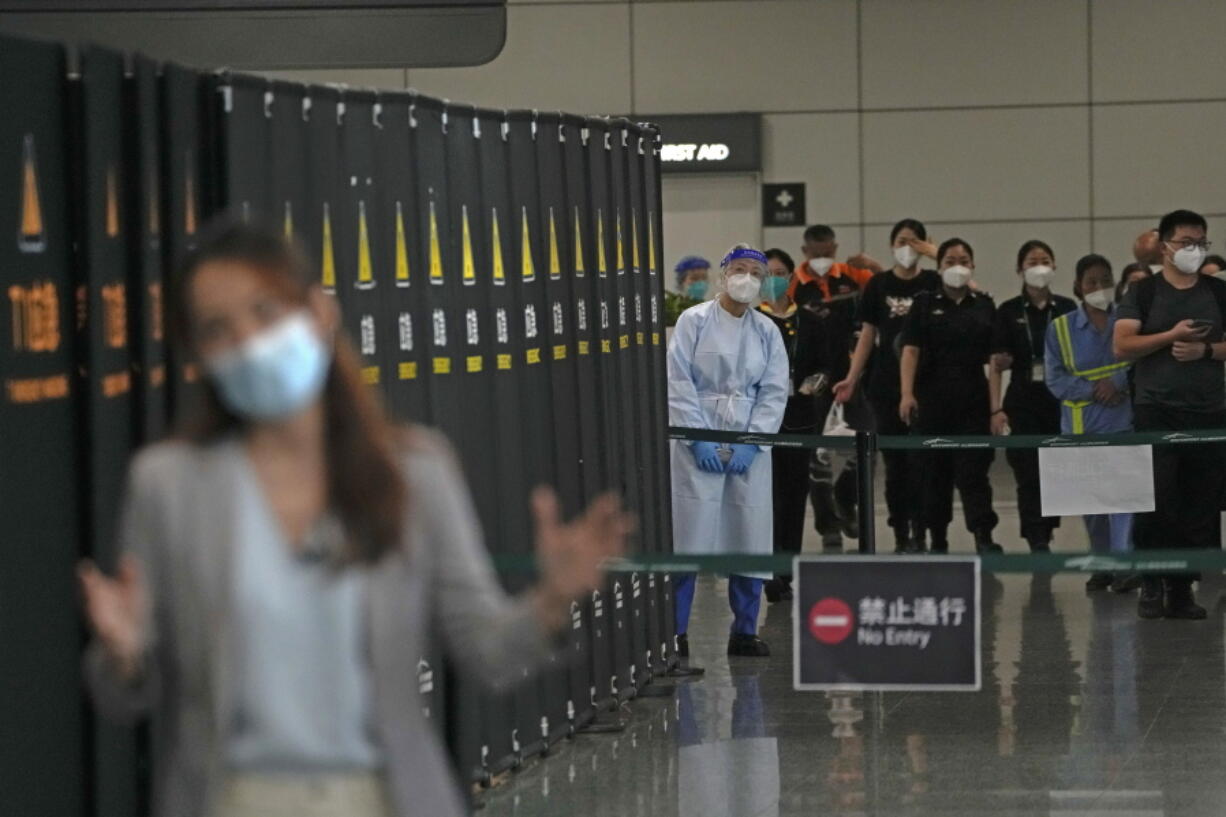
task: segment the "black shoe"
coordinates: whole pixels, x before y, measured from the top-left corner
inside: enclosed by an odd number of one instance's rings
[[[1117,574],[1110,588],[1113,593],[1120,594],[1124,594],[1129,593],[1141,587],[1142,579],[1139,574]]]
[[[925,548],[922,540],[910,539],[900,544],[900,548],[897,552],[904,554],[921,554],[925,553]]]
[[[732,634],[729,639],[727,653],[730,656],[757,657],[767,657],[771,654],[767,643],[755,635],[747,634]]]
[[[859,534],[858,519],[853,518],[840,520],[840,527],[843,535],[850,539],[859,540]]]
[[[936,539],[934,538],[929,547],[929,552],[935,554],[947,554],[949,550],[948,540],[944,539]]]
[[[764,584],[764,594],[768,602],[772,604],[778,603],[782,601],[791,601],[793,596],[790,583],[779,579],[771,579]]]
[[[1140,597],[1138,601],[1138,616],[1143,619],[1158,619],[1166,615],[1162,582],[1158,577],[1146,576],[1142,578]]]
[[[688,639],[688,634],[678,634],[676,637],[676,641],[677,655],[682,658],[688,658],[690,654]]]
[[[837,534],[831,535],[823,535],[822,550],[825,553],[843,553],[843,543],[841,535]]]
[[[1031,552],[1038,553],[1047,553],[1051,552],[1050,539],[1027,539]]]
[[[982,554],[995,554],[1003,552],[1003,548],[991,540],[991,530],[988,531],[980,531],[974,533],[975,547],[977,553]]]
[[[1114,578],[1112,574],[1108,573],[1094,573],[1086,582],[1086,591],[1100,591],[1112,586],[1114,582]]]
[[[1190,580],[1167,580],[1166,585],[1166,594],[1165,617],[1173,619],[1200,620],[1207,618],[1207,610],[1196,603]]]

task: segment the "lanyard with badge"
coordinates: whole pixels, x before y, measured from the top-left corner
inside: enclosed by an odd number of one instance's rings
[[[1045,359],[1041,356],[1035,359],[1033,329],[1028,311],[1030,305],[1028,301],[1023,304],[1023,319],[1025,323],[1026,331],[1027,349],[1032,359],[1030,379],[1032,383],[1045,383]],[[1045,338],[1050,327],[1055,304],[1049,299],[1046,307],[1043,311],[1044,321],[1041,338]],[[1043,348],[1042,343],[1039,348]]]

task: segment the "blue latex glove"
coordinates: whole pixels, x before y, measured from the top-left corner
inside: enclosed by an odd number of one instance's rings
[[[759,451],[759,447],[755,445],[739,444],[732,444],[730,447],[732,451],[732,455],[726,466],[727,472],[738,475],[746,474]]]
[[[725,469],[720,457],[715,442],[699,441],[692,444],[691,449],[700,470],[710,473],[723,473]]]

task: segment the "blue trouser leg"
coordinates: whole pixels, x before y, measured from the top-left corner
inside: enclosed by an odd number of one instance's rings
[[[1090,515],[1083,517],[1090,541],[1092,551],[1096,553],[1118,553],[1127,552],[1132,549],[1131,542],[1133,515],[1125,513],[1112,514]]]
[[[688,633],[688,626],[696,585],[696,573],[673,574],[672,579],[675,608],[676,632],[679,636]]]
[[[763,580],[730,574],[728,582],[729,603],[734,615],[732,630],[733,634],[756,634],[757,621],[759,613]]]
[[[1129,513],[1110,514],[1110,531],[1111,551],[1115,553],[1129,552],[1133,549],[1132,542],[1132,534],[1134,515]]]
[[[1090,543],[1091,552],[1104,554],[1112,552],[1112,544],[1111,515],[1103,515],[1087,515],[1083,517],[1084,522]]]

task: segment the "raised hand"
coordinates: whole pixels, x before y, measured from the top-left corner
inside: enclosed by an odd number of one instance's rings
[[[120,561],[115,579],[105,576],[91,560],[83,560],[78,567],[78,575],[83,595],[86,615],[89,625],[108,653],[125,674],[135,673],[148,642],[148,625],[149,599],[141,565],[133,555],[125,554]]]
[[[539,612],[547,623],[556,623],[558,616],[565,616],[571,601],[590,592],[600,584],[605,560],[624,554],[626,539],[634,530],[636,525],[634,518],[623,510],[620,499],[612,492],[598,497],[583,514],[567,524],[561,520],[558,500],[554,490],[542,487],[535,490],[532,497],[532,506],[536,523],[536,553],[540,574],[538,588]]]

